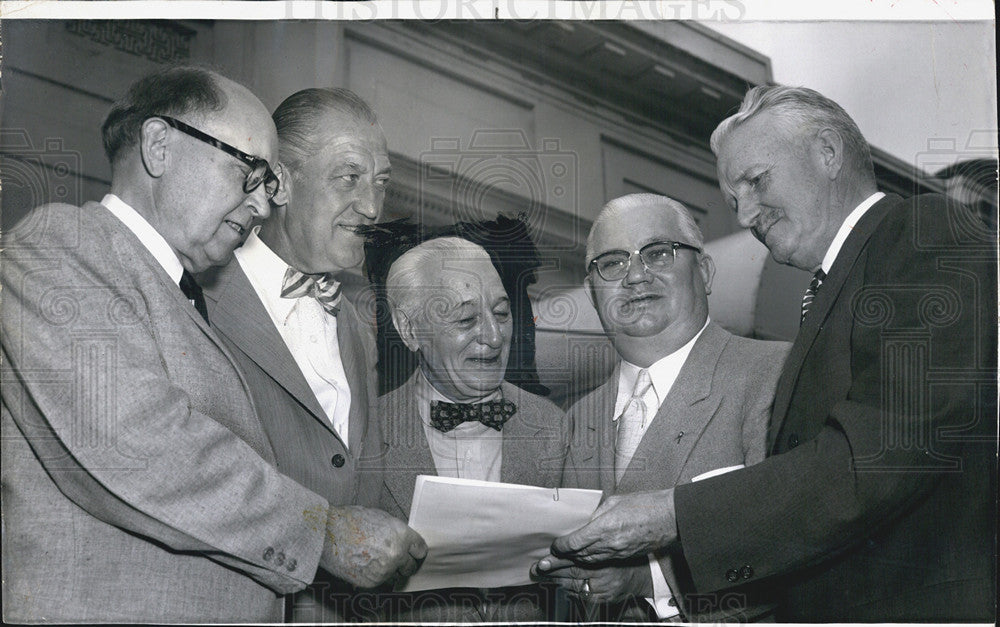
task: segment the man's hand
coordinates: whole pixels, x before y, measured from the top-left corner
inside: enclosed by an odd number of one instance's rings
[[[427,547],[423,539],[403,522],[380,510],[354,506],[330,507],[326,525],[323,551],[319,567],[355,586],[363,588],[373,588],[391,580],[408,577],[416,571],[420,561],[427,555]]]
[[[652,584],[650,568],[647,557],[643,556],[630,560],[600,567],[589,566],[585,567],[578,566],[573,562],[550,555],[535,563],[531,569],[531,574],[534,579],[541,581],[552,581],[567,589],[570,595],[588,603],[607,603],[625,600],[631,596],[652,597]]]
[[[668,547],[677,540],[677,533],[673,494],[673,489],[658,491],[640,492],[609,496],[599,507],[588,524],[574,532],[555,539],[552,545],[552,554],[583,565],[598,564],[612,560],[623,560]]]

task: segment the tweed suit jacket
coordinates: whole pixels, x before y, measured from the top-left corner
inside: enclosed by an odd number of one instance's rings
[[[2,272],[3,583],[5,620],[20,622],[136,622],[273,621],[281,618],[280,595],[301,589],[312,580],[322,550],[326,500],[279,473],[249,392],[230,354],[135,235],[99,203],[82,206],[50,205],[41,207],[4,236]]]
[[[560,485],[569,436],[565,413],[551,402],[504,381],[501,385],[502,398],[516,403],[517,412],[503,427],[501,472],[501,482],[552,487]],[[492,622],[537,621],[545,618],[553,590],[533,585],[492,590],[464,589],[439,590],[403,595],[390,595],[383,603],[384,617],[396,621],[425,621]],[[419,368],[403,385],[379,398],[378,405],[386,443],[383,509],[408,521],[416,477],[421,474],[438,475],[416,403],[416,387],[421,376]]]
[[[247,380],[280,471],[336,505],[378,506],[382,477],[379,459],[382,440],[379,422],[369,420],[370,408],[374,407],[376,386],[374,336],[371,327],[360,320],[354,304],[342,297],[336,323],[341,358],[351,391],[348,437],[348,447],[339,437],[238,261],[234,259],[228,266],[213,269],[201,275],[212,326],[229,348]],[[337,622],[351,619],[351,589],[345,584],[322,572],[315,583],[289,600],[292,620],[296,622]]]
[[[691,481],[696,475],[738,464],[752,465],[764,459],[767,426],[779,374],[790,345],[784,342],[768,342],[738,337],[710,322],[693,346],[672,387],[641,440],[618,486],[615,482],[615,452],[616,428],[613,422],[619,379],[618,366],[609,380],[576,403],[569,412],[574,432],[565,473],[566,486],[603,489],[605,495],[671,488]],[[672,591],[683,601],[681,608],[688,621],[719,620],[723,618],[752,618],[768,608],[748,590],[737,591],[724,598],[694,597],[686,565],[674,554],[666,552],[658,556],[663,574]],[[610,620],[618,619],[614,612],[629,612],[628,606],[604,608]]]
[[[769,436],[769,458],[752,468],[677,488],[675,502],[682,551],[699,592],[714,592],[742,580],[763,582],[785,594],[779,620],[837,622],[866,621],[991,621],[995,616],[996,432],[996,240],[969,211],[934,194],[905,200],[891,194],[875,204],[851,231],[829,272],[794,343],[777,389]]]

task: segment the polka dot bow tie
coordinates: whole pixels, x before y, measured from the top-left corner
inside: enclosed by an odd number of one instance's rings
[[[442,432],[449,432],[463,422],[472,421],[477,421],[498,431],[502,429],[504,423],[516,413],[516,404],[506,400],[496,400],[482,403],[454,403],[435,401],[431,403],[431,425]]]

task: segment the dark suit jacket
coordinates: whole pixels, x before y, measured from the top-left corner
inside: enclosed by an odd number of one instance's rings
[[[931,194],[905,201],[893,195],[881,200],[861,219],[841,249],[796,339],[778,387],[769,436],[769,458],[753,468],[677,488],[675,500],[682,550],[700,592],[715,592],[742,581],[763,581],[786,594],[781,618],[798,621],[991,621],[995,613],[996,399],[996,241],[965,210]]]
[[[569,437],[565,413],[552,403],[504,381],[501,386],[503,397],[517,404],[517,412],[503,427],[501,478],[502,482],[551,487],[559,487]],[[385,617],[394,621],[428,621],[491,622],[536,621],[545,619],[546,606],[552,603],[552,590],[537,586],[523,586],[496,590],[461,589],[439,590],[410,594],[390,595],[383,609]],[[415,389],[420,373],[418,369],[404,385],[378,399],[378,411],[386,441],[385,472],[383,509],[408,521],[417,474],[437,475],[417,406]]]
[[[349,419],[349,446],[344,446],[239,263],[235,259],[229,264],[201,275],[212,326],[230,348],[247,380],[280,471],[294,480],[328,499],[331,504],[377,507],[382,480],[381,470],[377,465],[382,439],[378,422],[369,420],[369,412],[375,401],[374,338],[373,329],[359,319],[357,309],[344,297],[336,323],[341,357],[352,395]],[[293,620],[297,622],[333,622],[351,617],[350,590],[346,585],[321,572],[316,582],[290,600]]]
[[[322,547],[326,500],[279,473],[245,381],[231,355],[140,241],[102,205],[90,202],[81,208],[64,205],[42,206],[4,236],[2,258],[2,411],[3,587],[4,619],[14,622],[273,622],[283,616],[280,595],[302,589],[314,576]]]
[[[788,343],[756,341],[733,335],[711,322],[695,343],[669,393],[643,437],[619,485],[615,485],[614,469],[616,430],[612,421],[618,390],[618,367],[608,381],[575,404],[568,412],[575,428],[563,483],[569,487],[598,488],[609,494],[664,489],[690,482],[692,478],[712,470],[740,464],[751,465],[764,459],[767,426],[777,381],[789,347]],[[746,589],[717,600],[683,596],[693,591],[684,561],[666,552],[660,558],[661,569],[671,589],[684,601],[682,608],[686,620],[718,620],[723,617],[744,619],[762,614],[768,608],[757,599],[752,602]],[[605,607],[603,619],[613,620],[632,614],[630,604],[622,607]],[[639,609],[646,612],[648,603],[638,599]]]

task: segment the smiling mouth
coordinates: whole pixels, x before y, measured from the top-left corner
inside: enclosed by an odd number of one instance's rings
[[[471,357],[467,359],[467,361],[477,365],[497,365],[500,359],[500,354],[490,357]]]
[[[246,227],[236,222],[229,220],[225,220],[225,223],[235,230],[240,236],[244,235],[246,231]]]
[[[661,296],[654,294],[642,294],[628,299],[624,302],[626,306],[633,306],[646,304],[660,299]]]

